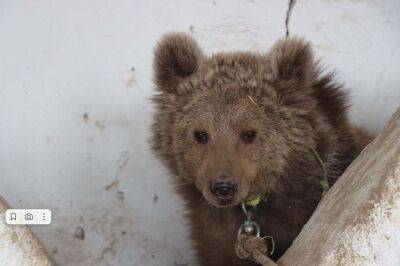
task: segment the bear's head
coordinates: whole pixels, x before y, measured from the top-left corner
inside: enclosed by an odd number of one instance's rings
[[[299,39],[291,38],[278,41],[267,54],[256,54],[243,52],[229,53],[220,53],[207,57],[192,38],[184,34],[172,33],[163,37],[156,48],[154,61],[155,83],[159,92],[153,99],[156,109],[152,130],[152,147],[178,179],[177,183],[195,185],[209,203],[216,206],[233,206],[256,194],[263,195],[268,190],[279,191],[281,182],[287,177],[293,167],[298,167],[312,157],[311,149],[315,148],[316,144],[318,122],[313,114],[317,103],[312,94],[312,85],[316,72],[313,56],[309,44]]]

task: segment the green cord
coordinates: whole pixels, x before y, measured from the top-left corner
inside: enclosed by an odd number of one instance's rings
[[[330,187],[327,176],[327,174],[325,166],[321,158],[317,152],[314,149],[312,150],[314,155],[320,164],[323,172],[323,179],[320,183],[323,189],[323,191],[322,195],[324,196],[328,191]]]

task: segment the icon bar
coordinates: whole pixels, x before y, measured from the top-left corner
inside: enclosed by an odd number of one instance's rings
[[[52,217],[51,216],[51,210],[47,209],[7,209],[6,212],[6,223],[10,225],[49,225],[51,222]]]

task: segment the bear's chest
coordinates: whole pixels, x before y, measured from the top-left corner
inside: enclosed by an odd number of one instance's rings
[[[215,213],[208,211],[206,217],[201,217],[204,219],[198,219],[194,224],[192,220],[192,233],[197,242],[196,245],[205,258],[213,258],[205,265],[212,265],[211,262],[217,259],[219,264],[214,265],[248,265],[247,262],[238,260],[234,251],[238,229],[247,218],[239,206],[229,210],[216,210]],[[253,218],[259,225],[261,230],[261,236],[272,236],[275,247],[275,251],[270,257],[275,260],[282,256],[291,244],[311,215],[317,203],[313,202],[303,202],[293,201],[286,199],[285,201],[275,202],[275,201],[263,203],[259,206]],[[200,207],[195,216],[200,217],[204,215]]]

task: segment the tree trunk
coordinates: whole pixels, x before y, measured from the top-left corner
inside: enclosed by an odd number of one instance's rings
[[[400,265],[400,108],[394,115],[386,128],[360,155],[348,168],[319,204],[316,210],[290,248],[279,261],[277,265],[388,265]]]
[[[5,222],[5,213],[8,208],[10,208],[6,201],[0,196],[0,265],[41,266],[48,266],[55,265],[53,260],[46,252],[42,245],[27,226],[23,225],[7,225]]]

